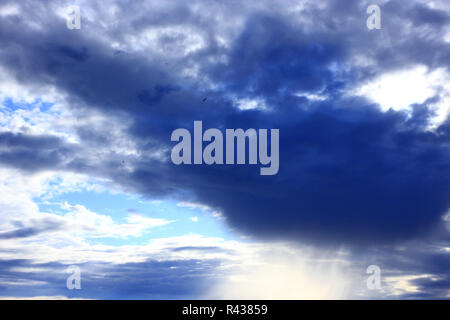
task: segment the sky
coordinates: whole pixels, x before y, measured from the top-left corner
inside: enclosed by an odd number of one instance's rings
[[[0,1],[0,299],[450,299],[450,5],[449,1],[350,0],[308,1],[297,0],[219,1],[212,0],[122,1],[17,1]],[[202,121],[203,129],[279,129],[279,171],[274,175],[260,175],[260,166],[245,164],[223,165],[175,165],[171,160],[172,132],[181,127],[193,132],[194,121]],[[380,28],[368,29],[369,5],[380,7]],[[68,28],[68,6],[80,7],[80,28]],[[80,289],[67,286],[73,265],[80,269]],[[379,270],[379,287],[369,286],[371,265]]]

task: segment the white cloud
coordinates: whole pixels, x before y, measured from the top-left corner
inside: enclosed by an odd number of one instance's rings
[[[323,101],[327,99],[327,96],[319,93],[297,92],[299,93],[294,94],[295,96],[304,97],[308,99],[308,100],[315,101]]]
[[[243,98],[245,99],[239,99],[234,102],[237,104],[238,109],[243,110],[247,110],[256,109],[265,110],[268,108],[267,107],[264,100],[262,99],[257,99],[251,98],[253,99],[247,98]]]
[[[114,222],[110,216],[96,213],[89,210],[82,205],[71,205],[65,202],[62,208],[69,211],[64,217],[70,227],[69,232],[75,235],[86,237],[137,237],[141,236],[147,231],[153,228],[163,226],[173,222],[162,219],[150,218],[135,214],[128,215],[126,219],[128,223],[120,223]]]
[[[1,279],[0,277],[0,285],[5,286],[33,286],[44,285],[47,283],[44,281],[39,281],[27,279],[13,279],[15,280]]]
[[[437,95],[441,98],[441,101],[433,106],[437,114],[434,120],[435,125],[445,120],[450,109],[450,75],[443,69],[429,70],[424,66],[416,66],[414,68],[383,74],[374,80],[359,87],[352,94],[362,95],[379,104],[382,110],[409,110],[411,104],[419,104]]]
[[[18,15],[20,12],[20,8],[17,4],[7,3],[0,6],[0,16],[3,17],[13,15]]]
[[[188,202],[181,202],[177,203],[177,206],[180,207],[192,209],[198,209],[205,212],[211,212],[212,216],[218,219],[225,219],[222,214],[222,213],[206,205],[200,203]]]

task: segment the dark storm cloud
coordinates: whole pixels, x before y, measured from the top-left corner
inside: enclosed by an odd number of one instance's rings
[[[223,84],[227,90],[238,94],[261,95],[268,97],[279,94],[282,90],[291,94],[298,91],[307,92],[320,91],[325,88],[329,89],[333,85],[337,85],[334,72],[328,68],[334,62],[343,63],[345,58],[345,48],[342,44],[340,39],[326,32],[317,32],[314,36],[314,40],[302,30],[297,30],[289,25],[289,21],[283,21],[279,17],[254,15],[250,18],[243,32],[236,41],[233,48],[229,54],[230,63],[213,66],[209,71],[217,82]]]
[[[305,26],[288,14],[270,8],[265,1],[259,11],[244,6],[240,13],[244,20],[241,28],[228,46],[221,46],[210,34],[218,28],[213,16],[208,19],[186,6],[179,10],[167,8],[131,17],[107,32],[116,34],[115,39],[122,39],[133,27],[136,34],[146,27],[158,25],[158,13],[164,12],[164,22],[181,18],[179,25],[204,30],[206,47],[181,58],[172,58],[167,66],[164,55],[149,58],[144,51],[120,55],[89,31],[94,25],[88,21],[79,32],[67,31],[62,20],[51,15],[45,21],[45,30],[22,28],[20,33],[15,31],[22,20],[16,16],[0,19],[0,43],[4,49],[0,54],[0,64],[18,79],[29,85],[52,84],[67,95],[74,109],[87,111],[91,108],[108,114],[123,113],[133,121],[128,132],[144,151],[168,150],[171,131],[180,127],[192,128],[193,120],[203,120],[204,128],[280,128],[280,170],[278,176],[260,177],[255,167],[229,166],[175,166],[168,162],[138,158],[131,160],[132,172],[119,170],[119,162],[108,159],[96,166],[84,159],[82,153],[76,154],[65,168],[108,177],[149,197],[172,196],[201,202],[222,211],[230,224],[246,233],[266,238],[291,238],[318,243],[376,244],[422,236],[437,227],[450,204],[449,123],[444,123],[435,132],[425,131],[431,113],[428,102],[415,106],[411,118],[404,112],[382,112],[362,97],[346,97],[344,93],[361,82],[387,71],[405,68],[419,63],[432,67],[447,67],[450,56],[448,45],[442,41],[442,28],[448,24],[447,13],[433,9],[421,11],[417,5],[396,1],[383,5],[383,32],[369,32],[365,27],[365,6],[354,0],[344,6],[333,0],[324,10],[311,5],[301,16],[310,22]],[[44,165],[32,166],[36,162],[56,166],[63,160],[49,141],[37,146],[35,155],[44,154],[35,161],[31,152],[13,153],[25,143],[13,140],[1,162],[25,168],[42,169]],[[236,109],[230,96],[265,99],[269,111]],[[196,82],[180,74],[184,65],[197,65],[201,79]],[[297,96],[297,92],[326,94],[329,99],[319,102]],[[78,130],[83,144],[90,144],[90,127]],[[357,54],[374,62],[369,66],[359,66],[353,62]],[[420,29],[425,24],[436,36],[424,36]],[[240,12],[231,3],[224,13]],[[96,141],[108,141],[107,134],[94,136]],[[412,29],[404,28],[412,22]]]
[[[73,152],[72,148],[59,138],[47,135],[31,135],[19,133],[15,134],[10,132],[0,133],[0,162],[4,165],[12,166],[20,168],[26,171],[33,171],[45,169],[57,169],[69,153]]]
[[[348,101],[347,107],[340,109],[323,104],[312,110],[291,112],[288,119],[273,119],[273,115],[257,118],[248,118],[245,125],[239,123],[236,127],[253,127],[257,126],[282,128],[280,139],[280,172],[274,177],[258,176],[258,168],[230,167],[174,167],[158,172],[150,167],[140,167],[131,178],[138,189],[152,194],[154,186],[147,189],[148,181],[160,181],[166,188],[181,189],[185,187],[196,194],[196,200],[223,211],[232,225],[243,231],[262,236],[298,238],[323,242],[381,242],[423,235],[441,223],[440,217],[448,210],[449,173],[448,124],[444,125],[435,133],[421,131],[420,113],[407,120],[406,114],[394,112],[383,113],[369,106],[353,108]]]

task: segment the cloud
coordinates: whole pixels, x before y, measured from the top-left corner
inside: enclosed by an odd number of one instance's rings
[[[53,221],[50,219],[43,219],[43,221],[35,222],[33,227],[26,227],[4,232],[0,232],[0,239],[6,239],[25,238],[37,235],[41,233],[47,233],[51,231],[58,230],[62,229],[63,223],[60,221]]]
[[[149,231],[150,229],[166,225],[173,222],[163,219],[146,217],[138,214],[131,214],[126,217],[127,223],[120,223],[114,222],[110,216],[106,215],[98,214],[89,210],[85,207],[81,205],[71,205],[66,202],[62,207],[63,209],[68,211],[64,216],[67,222],[69,232],[87,237],[140,237],[144,233]]]
[[[48,297],[77,299],[178,299],[185,296],[200,297],[208,279],[212,276],[211,271],[215,264],[213,261],[184,260],[180,261],[161,261],[149,260],[144,262],[115,264],[91,263],[80,265],[82,290],[68,290],[65,286],[67,275],[64,271],[67,265],[58,263],[46,264],[47,272],[24,273],[10,272],[10,268],[18,265],[23,266],[34,265],[29,261],[11,261],[7,263],[0,260],[2,267],[2,276],[8,276],[9,283],[3,283],[0,277],[0,296],[7,297],[15,297],[19,299],[37,299],[41,297]],[[17,277],[23,277],[24,286],[18,282]],[[28,286],[33,286],[32,291]]]
[[[273,0],[254,3],[167,2],[117,2],[105,7],[96,2],[82,2],[83,26],[78,32],[67,31],[59,2],[7,4],[1,8],[0,31],[0,95],[2,99],[0,143],[0,162],[9,172],[9,182],[13,174],[34,176],[57,173],[71,177],[89,176],[109,187],[155,199],[172,199],[182,207],[196,207],[221,215],[234,230],[259,241],[285,240],[327,248],[352,248],[357,256],[379,253],[391,279],[401,276],[405,285],[382,293],[394,297],[445,297],[449,279],[440,269],[447,266],[448,231],[444,219],[450,206],[449,122],[446,113],[450,90],[447,85],[450,56],[447,40],[450,26],[448,2],[394,1],[382,2],[382,31],[372,32],[365,27],[367,1],[331,1],[324,3]],[[169,265],[153,261],[157,246],[175,249],[166,254],[192,260],[185,265],[193,270],[197,259],[223,259],[227,250],[176,250],[180,239],[162,240],[144,248],[131,247],[135,255],[120,247],[112,257],[106,248],[88,246],[84,236],[129,236],[169,222],[131,214],[123,224],[76,204],[66,206],[72,211],[65,217],[53,217],[55,225],[29,216],[40,212],[28,196],[41,194],[38,186],[17,196],[4,183],[1,187],[3,208],[15,219],[0,217],[6,251],[19,248],[22,240],[39,238],[51,231],[52,237],[42,246],[35,244],[18,253],[21,258],[31,256],[41,259],[46,248],[50,260],[97,259],[109,262],[128,256],[129,269],[154,280],[167,274]],[[202,120],[205,127],[226,128],[280,128],[280,170],[276,176],[261,177],[252,166],[173,166],[170,161],[170,133],[177,128],[192,128],[193,120]],[[158,297],[157,290],[175,298],[175,292],[189,293],[190,282],[170,286],[168,277],[166,286],[151,289],[137,280],[130,280],[138,293],[153,292],[145,297]],[[296,277],[295,266],[288,264],[289,258],[279,258],[286,269],[258,267],[253,283],[269,275]],[[63,220],[82,234],[79,238],[59,234]],[[442,252],[414,250],[414,241],[426,249],[429,237]],[[76,246],[73,252],[62,252],[53,246],[59,242]],[[182,239],[194,248],[203,240],[193,236]],[[161,273],[149,274],[139,269],[143,267],[155,267]],[[298,285],[313,286],[302,273]],[[54,104],[46,111],[40,100]],[[302,264],[305,274],[315,268]],[[30,110],[14,107],[25,102]],[[315,292],[331,294],[320,286]]]
[[[61,296],[69,298],[181,298],[185,297],[212,298],[297,298],[314,299],[323,297],[334,298],[387,298],[442,297],[446,296],[445,279],[448,268],[448,253],[441,235],[436,234],[428,243],[414,242],[393,248],[389,246],[373,248],[365,247],[358,251],[349,250],[345,247],[328,249],[301,246],[297,243],[274,243],[251,241],[230,241],[193,234],[175,237],[158,238],[139,245],[113,245],[89,243],[88,238],[101,236],[124,237],[136,236],[147,228],[153,228],[155,221],[132,212],[128,216],[125,223],[116,223],[108,216],[95,213],[80,205],[59,204],[65,209],[59,216],[31,210],[26,195],[18,195],[24,197],[19,201],[13,201],[14,205],[24,204],[29,217],[19,209],[20,216],[11,206],[10,220],[3,216],[3,223],[7,223],[19,230],[31,228],[40,232],[4,237],[0,251],[0,295],[12,297]],[[375,293],[365,288],[366,266],[377,263],[382,269],[383,291]],[[64,271],[74,263],[82,268],[83,291],[68,291],[64,286],[67,275]],[[35,178],[28,177],[23,184],[35,192],[46,192],[36,186]],[[62,181],[61,185],[43,184],[52,188],[71,188]],[[6,208],[7,193],[3,193],[1,208]],[[422,278],[432,280],[415,283]],[[17,182],[9,187],[17,188]]]
[[[53,167],[63,161],[64,156],[67,152],[67,148],[63,145],[65,144],[57,138],[49,136],[32,136],[20,134],[14,134],[8,132],[0,134],[0,144],[5,151],[1,153],[1,160],[3,164],[15,163],[14,165],[23,169],[24,170],[31,170],[31,171]]]
[[[422,116],[405,114],[402,110],[385,112],[361,97],[344,97],[347,92],[362,82],[389,71],[421,64],[432,70],[446,67],[445,55],[448,51],[438,36],[427,38],[417,31],[424,21],[409,12],[413,5],[401,7],[391,2],[382,8],[386,15],[396,16],[385,24],[391,35],[405,36],[401,42],[393,45],[393,54],[383,58],[384,44],[363,28],[357,30],[339,19],[360,19],[362,5],[355,1],[344,12],[334,1],[322,11],[312,4],[298,14],[298,18],[316,14],[316,24],[290,24],[294,17],[282,9],[269,12],[264,1],[260,12],[251,6],[242,12],[240,28],[235,28],[225,48],[209,37],[204,46],[188,54],[205,81],[214,85],[203,89],[187,78],[135,52],[121,57],[114,56],[109,45],[94,35],[88,26],[85,33],[70,33],[63,28],[47,28],[36,38],[34,29],[28,29],[14,40],[18,45],[0,57],[0,63],[18,78],[27,76],[27,83],[51,83],[67,96],[70,108],[123,114],[130,124],[124,130],[140,151],[130,157],[125,170],[119,169],[122,161],[110,162],[111,150],[89,159],[89,148],[98,136],[98,145],[115,145],[104,131],[92,136],[92,128],[85,127],[78,130],[80,143],[74,150],[55,138],[4,134],[3,139],[6,150],[2,156],[4,163],[29,170],[56,167],[112,179],[118,184],[152,198],[188,196],[180,197],[184,201],[196,201],[222,212],[230,224],[248,234],[271,238],[296,238],[306,241],[330,243],[373,243],[406,239],[429,232],[439,224],[448,207],[448,149],[448,122],[438,125],[434,132],[424,131],[432,108],[426,103],[421,110]],[[280,128],[281,161],[279,174],[269,179],[257,177],[251,168],[172,166],[168,160],[170,131],[178,127],[190,127],[195,119],[202,119],[206,126],[224,128]],[[268,109],[239,110],[233,107],[235,97],[264,99]],[[165,31],[157,32],[160,21],[134,16],[134,31],[145,32],[151,25],[157,37],[164,37]],[[116,41],[128,46],[127,35],[133,25],[123,21],[124,25],[116,36]],[[195,9],[180,6],[192,14],[180,22],[198,28]],[[359,65],[351,57],[365,55],[372,62],[370,68]],[[214,22],[207,19],[203,23],[211,27],[211,32],[227,30],[225,25],[213,26]],[[15,51],[20,52],[22,68],[7,56]],[[308,92],[327,94],[327,100],[308,99]],[[401,26],[417,19],[419,23],[411,33]],[[447,23],[445,19],[437,19],[436,24],[426,25],[434,30]],[[7,47],[13,39],[3,32],[0,41]],[[2,21],[5,31],[12,28],[12,17]],[[49,17],[43,23],[55,25],[61,21]],[[177,17],[181,12],[160,7],[172,14]],[[339,24],[340,28],[333,32],[329,23]],[[208,110],[201,102],[207,92]],[[32,138],[37,151],[26,145]],[[298,91],[306,92],[306,96],[295,96]],[[349,31],[354,41],[350,46]],[[425,95],[416,103],[424,103]],[[147,154],[159,155],[150,159]],[[181,36],[175,28],[172,33]]]
[[[345,260],[347,256],[344,251],[312,253],[306,248],[299,249],[294,246],[284,243],[266,245],[266,246],[255,251],[238,265],[223,266],[228,269],[225,278],[210,289],[209,294],[214,299],[323,299],[340,299],[354,297],[352,290],[361,285],[353,281],[351,272]]]

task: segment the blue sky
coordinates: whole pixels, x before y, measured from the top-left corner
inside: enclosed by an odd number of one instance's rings
[[[197,207],[193,204],[180,202],[151,200],[142,199],[135,195],[117,194],[89,192],[89,191],[72,192],[52,197],[51,201],[38,202],[40,211],[55,213],[62,216],[71,211],[70,204],[81,204],[89,210],[104,215],[109,216],[115,221],[119,223],[125,221],[130,214],[164,220],[168,223],[141,236],[114,239],[108,238],[101,238],[96,242],[99,243],[122,245],[127,244],[142,244],[151,239],[177,236],[192,233],[200,233],[205,236],[212,237],[216,236],[227,239],[235,239],[239,237],[231,232],[218,218],[214,216],[211,210],[204,209]],[[69,204],[69,209],[64,206],[65,203]],[[96,241],[96,239],[89,239],[89,242]]]
[[[81,29],[66,28],[66,1],[3,1],[0,7],[0,229],[0,298],[166,299],[319,299],[422,299],[450,297],[450,146],[450,69],[450,8],[447,1],[345,1],[276,0],[219,2],[206,0],[184,1],[72,1],[81,8]],[[194,121],[202,121],[204,128],[280,129],[280,163],[277,175],[261,176],[257,165],[175,165],[170,161],[172,131],[181,127],[192,131]],[[366,8],[374,3],[381,8],[381,29],[368,30]],[[66,268],[74,265],[81,269],[81,290],[68,290]],[[370,264],[381,269],[381,289],[370,290],[366,284]]]

